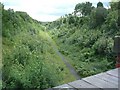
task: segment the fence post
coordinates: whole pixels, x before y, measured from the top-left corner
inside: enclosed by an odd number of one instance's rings
[[[115,36],[114,41],[114,45],[113,50],[117,56],[116,61],[116,68],[119,68],[120,66],[120,36]]]

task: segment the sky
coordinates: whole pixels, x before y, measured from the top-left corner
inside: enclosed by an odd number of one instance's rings
[[[108,7],[108,2],[110,2],[110,0],[0,0],[0,2],[1,2],[4,4],[4,8],[7,9],[12,8],[10,9],[14,9],[14,11],[23,11],[28,13],[32,18],[37,20],[40,21],[46,22],[47,21],[53,21],[66,14],[72,13],[74,11],[75,5],[79,3],[88,1],[94,4],[92,5],[95,6],[96,6],[96,3],[100,1],[101,2],[103,2],[104,6],[107,7]]]

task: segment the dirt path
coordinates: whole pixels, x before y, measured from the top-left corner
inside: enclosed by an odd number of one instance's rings
[[[65,58],[59,51],[56,44],[53,40],[48,34],[47,32],[46,35],[48,37],[48,41],[53,44],[52,46],[57,55],[59,56],[69,70],[72,75],[77,79],[75,80],[81,79],[79,75],[77,73],[73,67]]]

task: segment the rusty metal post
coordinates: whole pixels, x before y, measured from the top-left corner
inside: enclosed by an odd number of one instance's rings
[[[116,61],[116,68],[120,67],[120,36],[115,36],[114,43],[114,45],[113,49],[117,56]]]

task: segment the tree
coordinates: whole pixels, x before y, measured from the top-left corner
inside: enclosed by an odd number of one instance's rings
[[[108,33],[108,30],[110,34],[117,33],[118,29],[119,31],[120,25],[120,11],[119,7],[120,5],[117,5],[120,3],[116,2],[111,2],[110,5],[111,9],[110,7],[109,12],[106,18],[105,24],[105,28],[107,29],[105,29]]]
[[[107,9],[105,8],[104,7],[102,3],[103,2],[98,2],[97,4],[97,8],[96,8],[92,11],[91,15],[90,19],[91,17],[90,24],[92,21],[92,27],[94,28],[98,26],[100,26],[105,22],[107,15]]]
[[[96,10],[96,18],[95,16],[97,25],[100,25],[104,22],[107,15],[107,10],[106,9],[102,7],[98,7]]]
[[[118,4],[120,3],[117,2],[110,2],[111,11],[112,10],[118,10],[118,6],[120,6]]]
[[[102,2],[98,2],[97,5],[97,9],[99,7],[103,7],[103,3]]]
[[[79,12],[84,16],[90,15],[91,12],[94,7],[93,8],[92,3],[88,2],[84,3],[79,3],[76,5],[74,11],[75,9],[75,13],[78,13]]]

